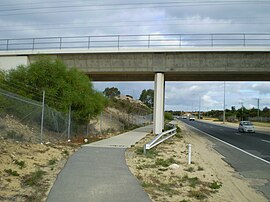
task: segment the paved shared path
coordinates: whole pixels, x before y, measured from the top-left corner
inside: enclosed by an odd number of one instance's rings
[[[132,174],[126,164],[125,157],[125,150],[147,135],[151,130],[153,126],[146,126],[120,135],[84,146],[81,148],[70,157],[65,166],[58,176],[51,190],[47,199],[47,202],[122,202],[152,202],[148,196],[144,191],[137,180]]]

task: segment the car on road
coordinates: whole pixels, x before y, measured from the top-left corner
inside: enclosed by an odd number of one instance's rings
[[[189,117],[189,121],[195,121],[195,117],[191,116]]]
[[[242,121],[239,123],[238,130],[240,132],[250,132],[255,133],[255,128],[253,124],[249,121]]]

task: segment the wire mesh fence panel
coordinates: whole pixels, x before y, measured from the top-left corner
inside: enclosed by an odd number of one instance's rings
[[[58,111],[50,107],[45,105],[44,110],[44,122],[43,133],[41,133],[42,106],[42,103],[26,98],[4,90],[0,89],[0,130],[1,135],[7,138],[12,139],[19,141],[27,141],[39,143],[42,142],[50,142],[62,140],[67,140],[67,128],[68,118],[65,114]]]
[[[6,138],[13,139],[17,141],[28,141],[38,143],[65,141],[79,137],[93,136],[111,134],[116,134],[139,127],[152,122],[152,114],[139,112],[135,111],[131,113],[124,112],[116,109],[113,111],[106,109],[98,116],[87,123],[81,123],[76,121],[74,112],[70,111],[70,115],[67,113],[60,112],[53,108],[47,105],[15,94],[2,89],[0,89],[0,135]],[[44,106],[44,114],[42,112]],[[45,102],[46,104],[46,96],[45,98]]]

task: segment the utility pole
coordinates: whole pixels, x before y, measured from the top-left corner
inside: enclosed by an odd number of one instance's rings
[[[200,114],[201,102],[201,96],[199,96],[199,110],[198,117],[200,121]]]
[[[260,104],[260,100],[261,99],[257,98],[258,110],[257,114],[258,118],[258,122],[259,121],[260,113],[260,107],[259,109]]]
[[[224,82],[224,101],[223,105],[224,103],[223,110],[223,124],[225,124],[226,115],[225,112],[226,114],[226,110],[225,107],[226,109],[225,98],[225,92],[226,88],[225,81]]]
[[[241,119],[243,122],[243,102],[240,102],[240,103],[242,107],[240,108],[242,108],[242,112]]]

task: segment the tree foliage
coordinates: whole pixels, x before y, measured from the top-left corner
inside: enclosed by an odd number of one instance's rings
[[[104,106],[105,100],[104,96],[93,89],[93,86],[88,77],[74,68],[68,69],[62,61],[58,60],[51,60],[45,57],[41,57],[35,62],[27,66],[20,66],[6,73],[4,83],[5,89],[21,95],[42,102],[42,91],[44,90],[46,94],[46,104],[63,112],[67,112],[70,105],[74,114],[74,118],[78,121],[83,122],[87,122],[89,118],[95,116],[100,113]]]
[[[253,107],[254,108],[249,109],[245,108],[245,107],[237,109],[234,106],[230,109],[226,109],[226,117],[229,117],[234,116],[240,120],[245,120],[249,117],[257,117],[258,115],[258,109]],[[208,115],[211,117],[219,118],[222,117],[223,113],[223,111],[221,110],[212,110],[208,112]],[[261,117],[270,117],[270,108],[269,110],[266,106],[263,110],[259,110],[259,113]]]
[[[144,89],[141,93],[139,100],[140,100],[149,107],[153,107],[154,101],[154,90],[152,89],[147,89],[149,90]]]
[[[103,92],[104,95],[108,98],[113,98],[119,96],[120,96],[121,93],[119,92],[121,91],[117,90],[119,89],[114,87],[110,88],[107,87]]]

